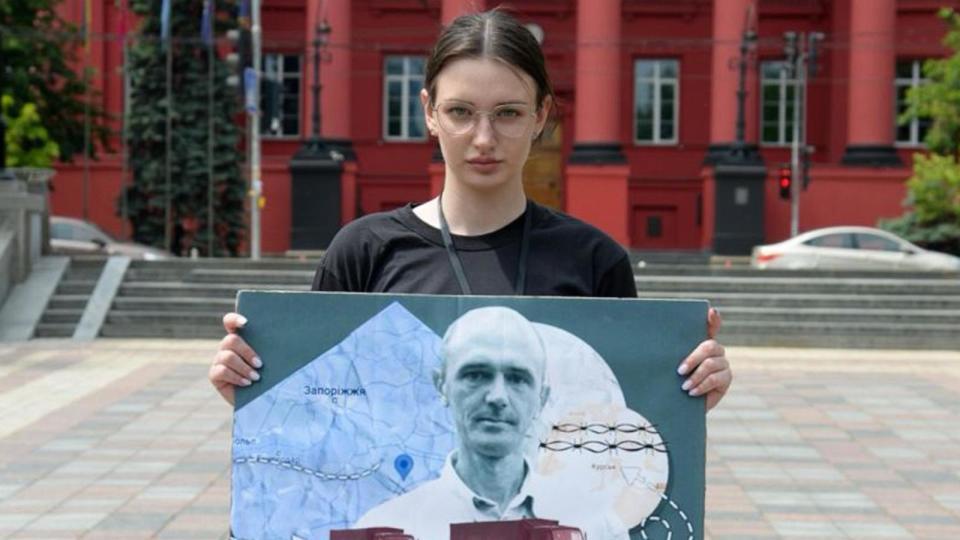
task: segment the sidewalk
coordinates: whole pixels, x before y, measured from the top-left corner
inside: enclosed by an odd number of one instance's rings
[[[728,351],[737,375],[733,389],[719,408],[709,415],[707,537],[716,540],[775,538],[885,538],[960,539],[960,384],[960,353],[934,352],[852,351],[739,348]],[[230,410],[205,380],[215,341],[101,340],[86,344],[49,340],[0,347],[0,538],[169,539],[225,539],[229,501]]]

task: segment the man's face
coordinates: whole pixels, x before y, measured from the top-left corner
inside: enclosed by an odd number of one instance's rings
[[[453,414],[462,447],[488,457],[503,457],[514,452],[520,452],[524,437],[542,408],[547,396],[543,386],[544,369],[543,360],[529,353],[530,348],[522,345],[514,347],[506,346],[491,354],[491,349],[484,347],[464,347],[448,358],[441,390],[447,398]]]

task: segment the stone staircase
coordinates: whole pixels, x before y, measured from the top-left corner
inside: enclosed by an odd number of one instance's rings
[[[703,298],[719,309],[723,318],[722,342],[732,345],[861,348],[960,349],[960,275],[881,272],[846,272],[758,271],[747,268],[731,268],[650,267],[638,270],[637,282],[641,298]]]
[[[67,270],[57,287],[46,308],[40,321],[35,330],[34,336],[39,338],[44,337],[71,337],[79,322],[89,299],[101,274],[106,261],[105,257],[73,257]]]
[[[230,259],[193,260],[182,259],[165,261],[132,261],[100,334],[104,337],[218,338],[223,336],[222,315],[233,309],[236,293],[243,289],[291,290],[309,290],[317,261],[300,261],[285,259],[265,259],[258,262]]]
[[[960,275],[881,272],[758,271],[738,265],[666,264],[635,266],[640,297],[707,299],[721,311],[724,320],[721,341],[729,345],[870,348],[960,349]],[[245,260],[212,260],[132,261],[100,335],[106,337],[218,338],[222,336],[221,315],[233,308],[236,292],[242,289],[308,290],[317,262],[286,259],[267,259],[256,262]]]

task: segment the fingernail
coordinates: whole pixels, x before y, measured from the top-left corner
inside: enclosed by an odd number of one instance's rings
[[[260,375],[256,371],[252,371],[250,374],[250,379],[252,379],[254,381],[259,381],[260,379]]]
[[[689,379],[685,381],[682,386],[682,390],[685,391],[689,390],[692,385],[691,379],[690,381]]]
[[[249,380],[244,378],[244,379],[241,380],[241,385],[246,387],[247,386],[251,385],[253,383]]]
[[[241,328],[242,327],[246,325],[248,321],[247,320],[245,316],[239,315],[238,320],[237,318],[238,324]]]
[[[255,368],[261,368],[263,364],[259,356],[255,356],[254,358],[253,356],[252,362]]]
[[[695,397],[699,395],[699,393],[698,389],[694,388],[688,392],[688,395],[692,397]]]
[[[680,375],[684,375],[687,373],[688,369],[687,365],[685,363],[681,363],[676,372]]]

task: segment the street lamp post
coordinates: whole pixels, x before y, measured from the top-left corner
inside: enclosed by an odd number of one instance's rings
[[[290,248],[295,251],[301,250],[309,251],[326,249],[339,228],[342,212],[342,192],[341,179],[343,171],[342,162],[344,158],[335,143],[322,137],[321,92],[321,64],[325,59],[325,48],[332,30],[326,20],[319,20],[314,28],[314,34],[311,42],[313,58],[312,103],[312,127],[301,148],[295,153],[290,162],[291,180],[291,231]]]
[[[327,38],[331,32],[331,27],[325,19],[316,26],[314,37],[312,41],[313,53],[313,83],[311,87],[313,108],[312,115],[312,133],[307,145],[307,151],[314,154],[326,153],[328,150],[321,137],[321,112],[320,99],[322,87],[320,81],[320,76],[322,49],[327,45]]]
[[[752,29],[748,29],[743,32],[740,43],[738,68],[739,72],[738,90],[736,94],[737,102],[736,137],[734,144],[730,148],[730,157],[738,161],[748,161],[755,149],[748,147],[745,140],[745,102],[747,93],[746,88],[746,78],[750,49],[757,39],[756,33]]]

